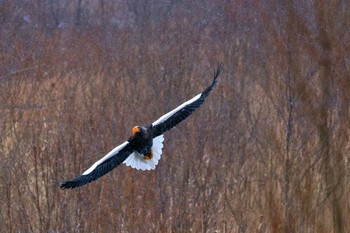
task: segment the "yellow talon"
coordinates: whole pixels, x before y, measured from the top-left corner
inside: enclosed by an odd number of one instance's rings
[[[152,150],[149,155],[144,155],[144,159],[147,160],[149,160],[153,158],[153,155]]]

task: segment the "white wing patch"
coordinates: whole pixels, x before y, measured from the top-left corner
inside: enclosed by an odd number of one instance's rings
[[[82,175],[86,175],[90,173],[99,165],[108,159],[116,154],[128,144],[128,141],[126,141],[120,145],[116,147],[106,155],[102,158],[93,164],[90,168],[85,171]]]
[[[164,115],[154,122],[151,124],[154,126],[159,124],[167,120],[168,119],[177,112],[186,106],[194,102],[200,98],[202,94],[202,92],[191,99],[182,104],[173,110]]]
[[[123,162],[126,166],[129,166],[135,169],[144,171],[145,170],[154,170],[159,161],[161,157],[163,145],[164,138],[163,135],[161,135],[153,139],[153,144],[152,149],[153,155],[152,159],[146,160],[144,159],[143,155],[142,155],[135,151]]]

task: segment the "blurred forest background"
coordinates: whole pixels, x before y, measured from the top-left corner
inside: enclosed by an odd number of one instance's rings
[[[161,0],[146,1],[130,0],[111,1],[107,0],[39,0],[35,1],[1,0],[0,5],[0,159],[0,232],[270,232],[350,232],[350,141],[350,2],[346,0],[319,0],[315,1],[277,0],[258,1],[248,0],[189,1]],[[216,88],[203,106],[184,123],[165,134],[165,146],[162,159],[156,170],[149,172],[138,171],[122,165],[96,182],[75,190],[59,190],[61,180],[75,177],[116,146],[128,138],[134,125],[147,124],[202,91],[211,81],[214,70],[220,62],[224,62],[224,69]]]

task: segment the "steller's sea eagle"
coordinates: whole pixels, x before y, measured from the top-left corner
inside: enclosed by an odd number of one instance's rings
[[[220,65],[214,73],[214,78],[210,86],[208,87],[202,92],[161,117],[150,125],[133,127],[131,137],[120,145],[116,147],[106,155],[96,162],[89,168],[79,176],[73,179],[65,181],[60,185],[60,189],[67,189],[76,188],[91,182],[101,177],[122,163],[133,168],[141,170],[154,170],[161,157],[164,139],[163,134],[167,131],[175,126],[185,119],[204,103],[205,98],[209,95],[216,83],[219,75],[221,73],[222,65]]]

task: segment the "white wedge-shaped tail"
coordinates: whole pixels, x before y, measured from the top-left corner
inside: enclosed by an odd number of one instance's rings
[[[139,153],[135,151],[123,162],[126,165],[138,170],[154,170],[159,161],[161,157],[163,145],[164,138],[163,135],[161,135],[153,139],[153,143],[152,150],[153,156],[152,158],[148,160],[144,159],[144,156]]]

